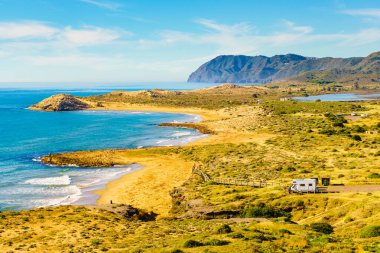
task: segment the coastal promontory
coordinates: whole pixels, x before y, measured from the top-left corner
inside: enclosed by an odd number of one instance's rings
[[[70,111],[83,110],[87,109],[91,107],[91,104],[87,102],[80,98],[71,95],[65,94],[57,94],[45,99],[40,102],[29,107],[29,109],[33,110],[50,111]]]

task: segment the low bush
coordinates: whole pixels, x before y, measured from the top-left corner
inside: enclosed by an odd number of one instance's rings
[[[231,227],[229,225],[225,224],[224,224],[219,228],[217,229],[217,233],[220,234],[224,234],[231,233],[232,231]]]
[[[363,133],[367,130],[363,127],[361,126],[353,126],[352,129],[353,132],[359,133]]]
[[[237,233],[233,234],[229,237],[236,239],[244,238],[246,237],[242,234],[240,233]]]
[[[289,219],[291,218],[291,214],[283,210],[276,209],[268,206],[263,205],[265,204],[261,204],[257,206],[249,206],[245,207],[241,213],[241,216],[246,218],[255,217],[273,218],[282,217],[286,217]]]
[[[230,243],[229,241],[216,239],[213,239],[205,243],[205,245],[214,246],[221,246],[226,245]]]
[[[293,233],[290,231],[286,229],[281,229],[278,231],[282,234],[288,234],[292,235]]]
[[[313,223],[309,226],[311,226],[311,229],[317,232],[323,233],[325,234],[329,234],[333,233],[333,228],[330,224],[326,223]]]
[[[380,226],[378,225],[370,225],[361,229],[360,233],[360,237],[365,238],[379,237],[380,235]]]
[[[354,221],[354,219],[350,217],[346,217],[348,218],[345,218],[344,222],[347,223]]]
[[[311,246],[318,246],[320,247],[332,242],[334,242],[334,240],[331,236],[327,235],[308,235],[307,238],[308,241]]]
[[[188,240],[184,243],[183,247],[186,248],[191,248],[203,246],[203,243],[193,240]]]
[[[289,166],[287,167],[280,167],[276,170],[284,173],[290,172],[293,172],[297,170],[293,167]]]
[[[336,131],[332,129],[328,128],[324,128],[319,131],[320,134],[324,134],[330,136],[336,134]]]
[[[376,179],[380,178],[380,174],[378,173],[372,173],[367,177],[371,179]]]

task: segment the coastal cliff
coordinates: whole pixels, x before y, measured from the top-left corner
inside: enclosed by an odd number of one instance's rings
[[[380,74],[379,69],[380,64],[379,57],[379,52],[375,52],[366,57],[338,58],[326,57],[322,58],[310,57],[306,57],[294,54],[276,55],[272,57],[262,56],[228,55],[219,56],[204,64],[189,76],[188,82],[197,82],[220,83],[226,82],[237,83],[266,83],[279,80],[294,78],[302,75],[302,81],[310,80],[325,73],[329,74],[330,82],[348,76],[362,76],[371,75],[372,78],[376,73],[378,78]],[[306,72],[308,75],[304,78]],[[314,72],[319,75],[313,75]]]
[[[92,107],[91,104],[85,101],[84,100],[74,96],[66,94],[57,94],[45,99],[38,103],[29,107],[29,109],[33,110],[50,111],[69,111],[84,110],[89,108]]]

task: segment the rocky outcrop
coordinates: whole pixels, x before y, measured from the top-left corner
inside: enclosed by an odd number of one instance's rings
[[[70,111],[83,110],[87,109],[91,107],[90,103],[87,102],[80,98],[71,95],[65,94],[57,94],[45,99],[38,103],[29,107],[29,109],[33,110],[50,111]]]
[[[236,83],[266,83],[278,80],[286,79],[298,76],[307,72],[320,71],[346,72],[377,73],[379,72],[379,53],[377,52],[365,57],[339,58],[326,57],[324,58],[306,57],[294,54],[278,55],[272,57],[260,56],[228,55],[219,56],[204,64],[191,74],[188,80],[190,82],[198,82],[221,83],[227,82]]]

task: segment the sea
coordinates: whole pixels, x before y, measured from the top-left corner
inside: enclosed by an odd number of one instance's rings
[[[353,101],[363,101],[374,100],[378,100],[380,99],[380,95],[379,93],[369,94],[362,94],[346,93],[343,93],[339,94],[326,94],[313,96],[301,97],[294,97],[293,99],[295,100],[307,102],[319,100],[322,101],[332,101],[336,102]]]
[[[24,89],[0,88],[0,211],[9,210],[19,210],[50,206],[74,204],[95,204],[98,197],[93,191],[104,187],[108,182],[140,168],[139,164],[133,164],[109,168],[79,168],[75,166],[56,167],[41,164],[40,157],[51,153],[87,150],[122,148],[135,148],[182,145],[206,136],[193,129],[167,127],[160,127],[156,124],[167,122],[196,122],[202,120],[196,115],[150,112],[130,111],[85,111],[63,112],[44,112],[27,110],[27,107],[55,94],[68,93],[77,96],[85,96],[106,93],[111,89]]]

